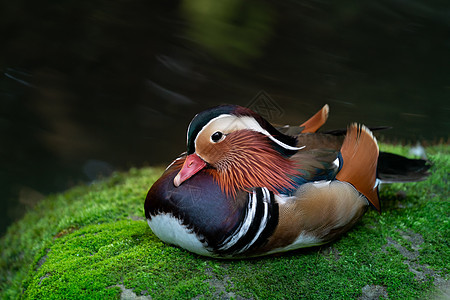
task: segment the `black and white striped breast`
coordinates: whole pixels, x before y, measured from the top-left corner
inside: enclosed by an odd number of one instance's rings
[[[258,248],[265,245],[275,229],[278,223],[279,212],[278,205],[275,201],[273,193],[266,188],[255,188],[252,193],[248,193],[247,205],[245,209],[245,215],[237,228],[220,243],[215,247],[214,252],[222,256],[233,256],[250,255],[256,252]]]
[[[178,171],[169,169],[152,187],[149,192],[145,204],[145,212],[150,226],[155,234],[164,241],[181,247],[201,255],[220,257],[250,256],[257,253],[258,249],[265,244],[277,226],[279,214],[278,207],[273,194],[265,188],[256,188],[249,192],[239,192],[235,199],[225,195],[207,172],[201,171],[178,187],[173,186],[173,179]]]

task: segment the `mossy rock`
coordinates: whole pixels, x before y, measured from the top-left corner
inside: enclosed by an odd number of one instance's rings
[[[61,194],[50,196],[39,204],[20,221],[11,226],[0,242],[2,252],[0,262],[1,297],[7,299],[75,299],[85,298],[94,299],[241,298],[259,299],[274,298],[293,299],[297,298],[368,299],[378,298],[401,299],[437,297],[447,298],[449,292],[450,232],[449,216],[450,210],[449,189],[450,152],[448,146],[436,146],[426,149],[433,164],[430,178],[424,182],[386,186],[381,192],[383,203],[382,216],[370,210],[353,229],[338,240],[327,245],[264,258],[232,261],[217,260],[201,257],[163,243],[153,235],[144,218],[143,203],[148,189],[163,171],[159,168],[134,169],[125,174],[116,174],[107,180],[90,185],[78,187]],[[405,154],[406,148],[382,145],[382,149]]]

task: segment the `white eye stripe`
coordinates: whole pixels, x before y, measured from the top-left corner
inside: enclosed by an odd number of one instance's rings
[[[288,150],[300,150],[304,148],[306,146],[298,147],[294,147],[286,144],[277,139],[268,132],[267,130],[263,129],[261,125],[252,117],[248,116],[243,116],[245,117],[237,117],[242,124],[245,124],[246,128],[254,131],[259,132],[265,135],[278,145]]]
[[[195,148],[197,145],[197,139],[205,129],[209,127],[213,122],[220,122],[220,124],[216,124],[223,130],[221,132],[226,136],[228,132],[241,129],[247,129],[259,132],[265,135],[278,145],[288,150],[293,150],[295,151],[303,149],[305,146],[298,147],[294,147],[286,144],[272,136],[267,130],[263,129],[261,125],[252,117],[248,116],[239,117],[228,114],[222,114],[217,117],[212,119],[200,130],[195,138],[194,142]],[[210,136],[211,142],[212,140]]]
[[[306,147],[307,146],[296,147],[290,146],[278,140],[271,135],[270,135],[266,130],[267,134],[263,132],[261,132],[270,138],[270,139],[282,147],[288,150],[300,150]]]
[[[197,134],[194,140],[195,150],[197,147],[197,140],[198,138],[207,127],[213,122],[219,119],[227,117],[231,117],[231,115],[227,114],[222,114],[224,115],[220,115],[217,117],[212,119],[205,125],[203,127]]]

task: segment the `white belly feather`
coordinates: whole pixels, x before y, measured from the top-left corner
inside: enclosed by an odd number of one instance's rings
[[[179,246],[189,251],[202,255],[206,256],[210,256],[213,254],[207,250],[197,235],[181,223],[182,222],[170,214],[159,214],[147,220],[150,227],[156,236],[165,242]]]

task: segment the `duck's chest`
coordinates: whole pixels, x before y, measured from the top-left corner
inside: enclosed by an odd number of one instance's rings
[[[190,251],[201,255],[223,257],[247,256],[256,253],[258,249],[265,245],[278,224],[279,209],[273,194],[264,188],[258,188],[249,193],[240,192],[235,199],[225,195],[207,172],[201,172],[178,187],[174,187],[173,182],[176,172],[168,171],[153,185],[148,194],[145,204],[146,217],[153,232],[163,241],[177,245]]]

